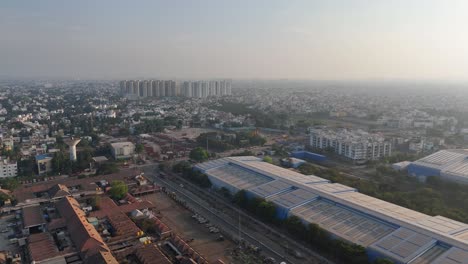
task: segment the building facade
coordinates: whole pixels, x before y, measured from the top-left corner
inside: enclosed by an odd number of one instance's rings
[[[373,134],[360,130],[353,131],[345,129],[336,130],[324,129],[310,129],[310,146],[319,149],[329,149],[341,156],[348,158],[354,161],[359,161],[376,160],[391,155],[392,148],[392,144],[379,134]]]
[[[147,98],[175,97],[180,96],[191,98],[204,98],[211,97],[230,96],[232,93],[231,84],[230,80],[197,81],[185,81],[182,83],[178,83],[173,80],[124,80],[119,83],[121,95],[131,100],[135,100]]]
[[[52,172],[52,163],[53,155],[49,153],[45,154],[38,155],[35,157],[39,175],[45,174],[51,172]]]
[[[17,167],[17,162],[15,161],[10,161],[9,159],[0,157],[0,178],[12,177],[16,177],[18,172]]]
[[[115,143],[111,143],[111,151],[114,158],[115,159],[126,159],[131,158],[134,154],[135,149],[135,145],[131,142],[119,142]]]

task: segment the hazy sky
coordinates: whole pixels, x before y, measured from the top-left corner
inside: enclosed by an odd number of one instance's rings
[[[87,1],[41,0],[2,0],[0,4],[0,76],[16,77],[99,78],[175,78],[290,78],[313,79],[433,79],[468,80],[468,0],[306,0],[302,1],[286,0],[232,0],[191,0],[143,1],[91,0]]]

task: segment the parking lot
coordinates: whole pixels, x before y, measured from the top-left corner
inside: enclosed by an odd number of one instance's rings
[[[9,238],[7,237],[12,234],[13,234],[13,230],[12,227],[7,226],[11,223],[14,222],[15,216],[14,214],[10,215],[0,217],[0,232],[1,230],[0,237],[0,249],[3,250],[11,251],[16,252],[17,248],[15,245],[11,243]]]
[[[207,258],[209,262],[215,262],[218,258],[228,263],[230,262],[230,252],[235,246],[230,240],[218,241],[220,234],[207,222],[201,221],[201,224],[196,218],[192,217],[193,213],[174,202],[174,201],[164,194],[160,193],[155,193],[144,197],[153,202],[156,206],[156,211],[159,211],[162,216],[161,220],[182,237],[185,241],[189,242],[190,246]]]

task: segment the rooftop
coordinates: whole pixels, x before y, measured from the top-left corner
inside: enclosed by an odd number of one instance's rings
[[[53,155],[49,153],[44,154],[36,155],[35,158],[37,161],[49,159],[52,159],[53,157]]]
[[[98,258],[105,261],[100,263],[117,263],[117,262],[110,252],[110,250],[97,231],[87,220],[86,214],[81,209],[78,201],[71,197],[67,196],[59,201],[57,205],[60,213],[66,221],[68,233],[70,234],[71,239],[85,261],[85,263],[93,263],[88,261],[88,259]]]
[[[331,183],[317,176],[308,176],[267,163],[258,158],[250,157],[232,157],[215,160],[196,165],[197,168],[214,180],[219,180],[255,195],[275,203],[278,209],[286,210],[288,215],[295,215],[307,222],[319,224],[323,228],[343,239],[368,247],[372,246],[377,251],[382,252],[398,261],[407,261],[418,257],[421,264],[425,260],[440,257],[458,247],[464,254],[468,252],[468,225],[457,221],[440,216],[431,216],[360,193],[355,189],[341,184]],[[435,247],[435,242],[439,243],[445,247]],[[228,174],[229,181],[225,181]]]
[[[111,143],[111,146],[114,148],[120,148],[129,146],[133,146],[135,145],[131,142],[128,141],[124,142],[119,142]]]
[[[61,255],[58,250],[52,237],[49,233],[39,233],[37,234],[31,234],[28,238],[28,250],[33,261],[38,262],[53,258]]]
[[[25,207],[22,209],[23,217],[23,222],[24,228],[27,228],[37,226],[44,224],[45,224],[45,220],[43,218],[40,206],[31,206],[29,207]]]

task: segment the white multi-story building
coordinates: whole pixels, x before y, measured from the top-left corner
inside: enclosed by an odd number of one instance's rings
[[[310,145],[315,148],[324,149],[329,149],[340,155],[348,158],[354,161],[361,161],[374,160],[391,155],[392,147],[390,142],[386,141],[382,135],[369,133],[362,130],[355,130],[353,131],[345,129],[336,130],[324,129],[310,129]]]
[[[17,162],[10,161],[8,158],[4,158],[0,157],[0,178],[12,177],[16,177],[18,172],[17,167]]]
[[[190,98],[192,97],[199,98],[203,98],[221,96],[227,96],[231,95],[231,80],[199,81],[186,81],[180,84],[173,80],[125,80],[120,82],[120,91],[122,95],[131,100],[136,100],[145,98],[182,96]]]
[[[135,149],[135,145],[131,142],[119,142],[115,143],[111,143],[111,151],[113,156],[116,160],[119,159],[127,159],[132,157],[134,153]]]

